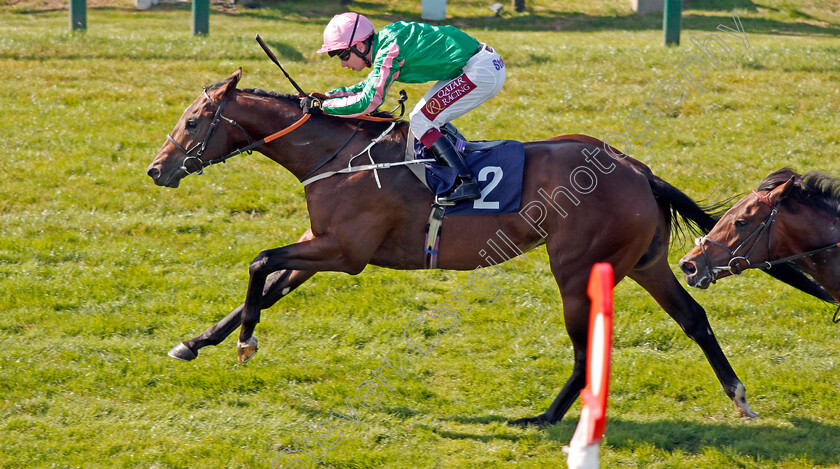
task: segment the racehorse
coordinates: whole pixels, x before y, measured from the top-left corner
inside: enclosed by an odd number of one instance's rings
[[[793,261],[814,278],[836,300],[840,300],[840,199],[840,180],[817,172],[800,175],[787,167],[769,174],[758,187],[731,207],[708,234],[697,239],[695,247],[681,259],[679,264],[689,285],[700,288],[706,288],[720,278],[732,275],[742,275],[747,269],[764,268]],[[838,312],[833,320],[838,323]]]
[[[490,257],[481,245],[501,231],[520,253],[545,244],[562,300],[565,325],[573,346],[574,366],[570,377],[547,411],[539,416],[514,420],[510,424],[543,426],[559,422],[584,386],[590,300],[587,295],[587,274],[594,263],[607,262],[613,265],[616,282],[627,275],[643,287],[702,349],[724,389],[742,415],[756,416],[747,403],[745,389],[719,346],[704,311],[681,286],[668,266],[667,255],[672,226],[696,224],[708,231],[716,221],[685,194],[651,173],[650,168],[592,137],[573,135],[526,143],[522,198],[531,211],[492,216],[447,216],[439,246],[438,268],[468,270],[497,264],[508,259]],[[202,334],[173,347],[169,355],[184,360],[194,359],[202,346],[216,345],[241,325],[237,349],[240,362],[256,353],[255,328],[261,313],[320,271],[338,271],[356,275],[369,264],[396,269],[424,269],[424,235],[433,195],[406,167],[349,173],[323,178],[304,186],[311,225],[297,243],[261,252],[251,264],[245,302]],[[158,186],[178,187],[182,178],[248,149],[254,149],[278,163],[301,180],[348,168],[351,159],[364,152],[380,165],[404,161],[408,130],[407,122],[398,121],[391,132],[385,132],[392,123],[303,114],[297,96],[236,88],[241,76],[241,68],[224,81],[207,89],[187,108],[149,166],[148,174]],[[795,273],[787,282],[816,296],[823,293],[815,284]],[[586,165],[590,179],[569,180]],[[785,265],[773,272],[782,276]],[[268,136],[257,142],[252,136]]]

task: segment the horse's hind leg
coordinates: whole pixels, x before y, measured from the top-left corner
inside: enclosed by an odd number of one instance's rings
[[[546,412],[536,417],[523,418],[507,422],[511,425],[523,426],[532,425],[543,427],[554,424],[560,421],[577,398],[585,384],[585,375],[587,352],[590,301],[586,292],[587,275],[576,279],[567,279],[576,283],[571,285],[564,281],[561,287],[561,293],[563,306],[565,327],[573,345],[574,357],[573,371],[565,384]]]
[[[668,265],[666,256],[664,255],[649,266],[641,270],[631,271],[628,275],[652,295],[660,305],[680,326],[689,338],[693,339],[702,349],[726,393],[733,401],[738,411],[744,416],[753,418],[759,416],[749,408],[745,395],[745,388],[736,375],[713,333],[704,309],[681,286]]]
[[[188,361],[196,358],[200,349],[209,345],[218,345],[241,325],[241,313],[244,305],[240,305],[232,312],[198,336],[183,342],[174,347],[168,352],[168,356],[181,360]],[[313,276],[317,272],[311,271],[282,270],[273,274],[268,278],[263,292],[261,309],[267,309]],[[251,356],[256,350],[255,344]]]
[[[239,320],[242,306],[241,306],[199,335],[193,338],[182,342],[169,350],[168,355],[173,358],[184,361],[190,361],[196,358],[199,352],[199,349],[209,345],[216,345],[220,343],[239,326]]]

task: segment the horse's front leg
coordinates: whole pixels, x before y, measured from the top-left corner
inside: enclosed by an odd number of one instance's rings
[[[341,244],[335,236],[325,235],[287,246],[261,252],[250,266],[250,278],[245,302],[242,311],[240,336],[237,350],[239,362],[244,362],[251,358],[257,349],[257,342],[253,335],[254,328],[259,321],[262,302],[262,293],[269,275],[282,269],[312,272],[325,271],[340,271],[355,274],[363,270],[373,250],[364,249],[351,251],[356,255],[350,256],[345,254]]]
[[[674,276],[667,261],[665,257],[645,270],[632,271],[629,276],[652,295],[662,307],[679,325],[687,336],[693,340],[700,346],[721,384],[726,394],[733,402],[738,412],[744,417],[753,418],[759,416],[750,407],[746,398],[746,389],[736,374],[720,346],[712,330],[704,309],[689,295]]]
[[[180,360],[189,361],[196,358],[201,348],[211,345],[215,346],[222,342],[235,330],[240,327],[244,305],[240,305],[232,312],[198,336],[178,344],[168,352],[169,356]],[[267,309],[313,276],[316,272],[308,271],[283,270],[272,274],[268,278],[263,292],[261,309]]]
[[[227,338],[241,323],[244,304],[238,307],[224,318],[199,335],[173,347],[168,353],[170,357],[185,361],[196,359],[200,348],[210,345],[215,346]],[[288,270],[273,273],[268,279],[262,294],[262,309],[268,308],[309,279],[316,272],[305,272]],[[307,229],[298,240],[299,243],[314,238],[311,229]]]

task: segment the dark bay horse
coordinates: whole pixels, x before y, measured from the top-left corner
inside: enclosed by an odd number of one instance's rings
[[[706,288],[717,279],[731,275],[741,275],[746,269],[768,267],[792,260],[814,278],[836,300],[840,301],[840,209],[840,180],[817,172],[800,175],[788,168],[783,168],[767,176],[756,189],[741,199],[726,212],[710,232],[696,241],[697,245],[680,260],[687,284],[700,288]]]
[[[522,253],[544,243],[562,300],[565,326],[574,348],[574,371],[545,414],[512,422],[519,425],[556,423],[564,416],[584,385],[589,307],[586,274],[597,261],[613,264],[616,282],[628,275],[646,290],[702,349],[725,391],[742,415],[755,416],[745,399],[745,390],[718,344],[702,307],[681,287],[666,261],[673,222],[693,223],[708,231],[716,221],[685,194],[652,174],[648,167],[591,137],[574,135],[526,143],[521,212],[494,216],[446,216],[439,248],[439,269],[473,270],[506,261],[488,256],[481,246],[500,232]],[[357,275],[369,264],[396,269],[423,269],[424,234],[433,196],[406,167],[378,170],[381,189],[372,170],[324,178],[304,187],[311,225],[297,243],[261,252],[251,264],[245,302],[204,333],[173,348],[169,355],[184,360],[194,359],[201,347],[218,344],[239,326],[238,356],[244,362],[257,350],[253,333],[262,310],[270,307],[319,271],[338,271]],[[350,159],[368,147],[391,124],[317,115],[303,123],[298,97],[255,90],[237,90],[241,68],[225,81],[206,89],[184,113],[148,168],[148,174],[158,186],[177,187],[183,177],[248,145],[286,168],[299,179],[347,167]],[[368,151],[376,163],[402,162],[407,139],[408,123],[400,122]],[[816,295],[820,289],[801,278],[784,280]],[[275,137],[274,131],[293,128],[282,137]],[[270,134],[269,142],[255,141]],[[326,156],[340,150],[334,159]]]

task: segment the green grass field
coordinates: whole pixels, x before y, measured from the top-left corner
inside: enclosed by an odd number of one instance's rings
[[[191,36],[189,6],[136,11],[126,2],[88,10],[88,31],[70,33],[66,9],[0,0],[0,169],[0,468],[266,468],[305,458],[304,454],[277,457],[331,420],[342,433],[341,441],[311,468],[565,468],[560,448],[570,440],[580,411],[577,403],[563,422],[546,430],[509,428],[505,421],[544,412],[571,371],[571,346],[564,329],[560,300],[542,248],[523,258],[494,304],[470,297],[471,313],[426,356],[409,349],[402,331],[415,315],[435,309],[465,277],[467,273],[392,271],[370,267],[360,276],[322,273],[264,314],[256,332],[261,352],[244,366],[235,362],[235,337],[186,364],[166,357],[167,349],[218,321],[244,299],[249,263],[262,249],[293,243],[309,224],[300,186],[292,176],[261,155],[241,156],[171,190],[154,186],[144,170],[186,106],[207,86],[244,67],[242,87],[292,92],[290,85],[251,38],[260,32],[291,74],[307,90],[324,90],[362,78],[315,54],[324,22],[341,9],[336,1],[284,2],[212,15],[209,37]],[[707,70],[702,93],[693,91],[660,122],[655,142],[630,151],[656,173],[696,199],[728,197],[748,191],[770,172],[787,165],[801,172],[818,169],[840,176],[840,1],[775,0],[685,1],[681,47],[664,48],[658,16],[636,17],[624,1],[528,0],[529,12],[492,19],[484,1],[450,1],[450,22],[499,49],[509,67],[506,88],[489,104],[456,122],[464,134],[478,138],[541,139],[565,133],[586,133],[599,138],[623,130],[625,118],[690,55],[698,54],[689,37],[704,38],[720,24],[731,26],[733,5],[748,35],[749,48],[725,35],[733,49]],[[706,309],[719,340],[743,383],[758,420],[739,419],[701,352],[639,286],[625,280],[617,288],[609,424],[601,451],[603,468],[791,468],[840,467],[840,325],[831,324],[831,307],[756,272],[691,293]],[[357,426],[330,418],[386,358],[407,372],[373,409],[357,408]],[[419,19],[420,3],[373,0],[352,5],[380,25],[399,19]],[[690,245],[683,241],[672,248],[673,267]],[[426,88],[405,86],[414,101]]]

